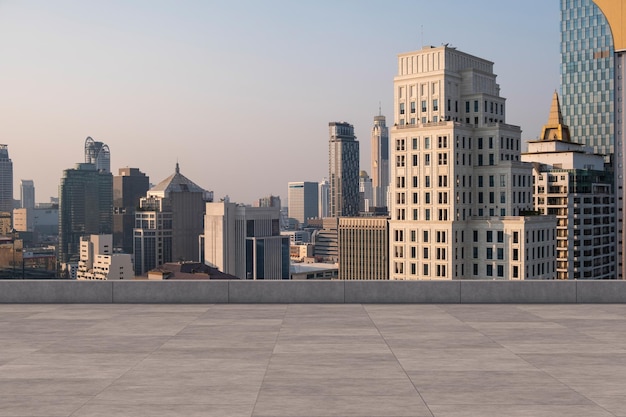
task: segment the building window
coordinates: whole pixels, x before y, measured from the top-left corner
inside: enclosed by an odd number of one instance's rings
[[[433,111],[438,111],[438,99],[434,99],[433,102]]]
[[[429,249],[428,247],[424,247],[423,250],[423,259],[429,259]]]
[[[438,165],[447,165],[448,163],[448,159],[447,161],[448,154],[446,153],[439,153],[438,156]]]
[[[405,114],[405,105],[404,103],[400,103],[400,113],[401,115]]]
[[[494,177],[495,176],[491,175],[489,177],[489,187],[494,187]]]
[[[413,101],[411,101],[410,104],[410,112],[412,113],[416,113],[416,103]]]
[[[418,139],[416,138],[412,138],[412,148],[413,150],[417,150],[418,148]]]
[[[489,264],[487,265],[486,266],[486,275],[489,276],[493,276],[493,265]]]
[[[430,149],[430,139],[429,137],[425,137],[424,140],[424,149]]]
[[[421,110],[422,112],[426,112],[427,110],[426,100],[422,100],[421,103]]]
[[[486,231],[486,242],[493,242],[493,231]]]
[[[502,265],[497,265],[497,276],[500,277],[504,277],[504,266]]]
[[[502,231],[497,231],[497,242],[499,243],[503,243],[504,239],[504,232]]]
[[[502,248],[497,248],[497,259],[499,260],[503,260],[504,258],[504,249]]]
[[[515,231],[513,233],[513,243],[519,243],[519,232]]]

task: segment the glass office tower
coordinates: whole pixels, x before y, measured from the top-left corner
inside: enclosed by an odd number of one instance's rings
[[[600,9],[590,0],[561,0],[561,67],[562,111],[565,124],[569,126],[573,141],[593,146],[594,152],[605,155],[605,161],[609,162],[614,150],[613,128],[614,120],[613,41],[608,23]]]

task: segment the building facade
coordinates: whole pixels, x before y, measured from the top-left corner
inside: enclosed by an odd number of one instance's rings
[[[4,144],[0,144],[0,212],[3,212],[11,214],[14,208],[13,195],[13,168],[12,161],[9,157],[8,149],[8,145]]]
[[[317,218],[319,214],[318,209],[318,203],[319,199],[317,182],[288,182],[288,212],[289,218],[296,219],[301,228],[307,226],[308,219]]]
[[[35,189],[33,180],[20,180],[20,207],[22,208],[31,209],[35,207]]]
[[[533,215],[532,184],[532,167],[520,161],[521,129],[517,126],[506,124],[505,98],[500,96],[492,62],[467,54],[446,46],[427,48],[398,55],[398,74],[394,79],[394,104],[395,122],[391,131],[392,193],[390,216],[390,279],[551,279],[556,276],[555,217]]]
[[[626,141],[626,129],[624,129],[624,114],[626,114],[626,98],[624,94],[626,87],[626,34],[623,23],[626,19],[626,0],[593,0],[607,20],[611,32],[613,43],[609,51],[613,59],[613,74],[612,78],[613,86],[611,93],[613,94],[613,128],[615,157],[614,162],[614,187],[616,198],[616,217],[617,237],[616,247],[618,265],[617,270],[618,278],[623,279],[626,275],[624,269],[626,265],[626,222],[624,222],[624,201],[626,197],[626,189],[624,185],[624,178],[626,163],[626,152],[624,148]]]
[[[538,141],[528,142],[528,152],[522,155],[522,160],[533,163],[533,176],[535,208],[542,214],[548,214],[557,216],[557,279],[616,279],[615,214],[615,204],[612,189],[612,172],[605,170],[603,155],[594,154],[591,147],[572,142],[568,126],[563,124],[557,92],[553,97],[549,119]]]
[[[564,124],[569,126],[573,141],[593,148],[593,152],[604,155],[607,162],[614,153],[614,140],[613,136],[614,126],[614,100],[613,96],[614,86],[614,70],[613,41],[610,28],[606,19],[599,7],[591,0],[561,0],[561,73],[562,111]]]
[[[86,163],[78,163],[75,168],[65,170],[59,186],[59,232],[58,261],[62,263],[75,262],[79,261],[80,237],[95,234],[111,234],[113,221],[112,175],[106,171],[98,170],[94,164]]]
[[[389,280],[389,238],[388,219],[379,217],[357,217],[351,218],[339,218],[338,229],[339,275],[339,279],[346,280]]]
[[[359,179],[359,212],[368,212],[371,208],[375,207],[374,202],[374,191],[372,178],[370,178],[367,172],[363,170],[360,172]]]
[[[130,168],[120,168],[117,175],[113,177],[113,204],[114,208],[113,221],[113,242],[114,248],[118,249],[125,253],[133,254],[133,232],[135,221],[135,212],[137,207],[139,207],[140,199],[145,196],[149,188],[149,178],[137,168]]]
[[[325,177],[324,180],[319,183],[318,192],[318,196],[319,200],[318,209],[319,218],[329,217],[330,210],[329,209],[330,206],[329,201],[329,185],[328,181]]]
[[[389,187],[389,134],[385,116],[381,114],[374,117],[374,123],[371,135],[371,175],[373,191],[373,206],[378,207],[387,207],[387,195]]]
[[[290,279],[290,238],[280,234],[280,216],[279,209],[275,207],[251,207],[223,201],[206,204],[205,226],[204,231],[205,263],[225,273],[233,275],[241,279],[268,280]]]
[[[356,139],[353,125],[343,122],[329,122],[329,217],[353,216],[357,216],[359,211],[359,143]]]
[[[80,250],[80,258],[76,275],[76,279],[81,280],[114,280],[133,279],[134,277],[132,258],[130,254],[113,253],[113,235],[91,235],[81,237]]]
[[[135,215],[135,221],[133,250],[135,263],[134,270],[137,275],[142,275],[164,263],[184,261],[198,261],[200,254],[199,236],[203,233],[203,223],[206,203],[213,201],[213,192],[205,190],[180,173],[178,162],[174,173],[149,190],[144,198],[140,199],[140,206]]]

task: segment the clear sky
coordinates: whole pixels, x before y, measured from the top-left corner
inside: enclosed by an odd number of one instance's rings
[[[380,103],[388,125],[392,125],[393,78],[397,68],[397,54],[446,43],[468,53],[493,61],[503,97],[507,97],[507,123],[521,126],[524,139],[535,139],[547,120],[552,92],[559,89],[559,2],[555,0],[473,0],[401,0],[375,1],[365,0],[265,1],[117,0],[0,0],[0,143],[8,144],[14,168],[15,198],[19,198],[19,179],[34,179],[37,203],[57,195],[62,171],[83,161],[83,145],[87,135],[110,146],[112,172],[127,166],[140,168],[156,184],[173,172],[178,160],[182,173],[201,186],[215,192],[216,199],[228,195],[235,202],[248,203],[272,193],[286,200],[288,181],[319,181],[328,175],[328,121],[346,121],[353,124],[361,147],[361,169],[370,171],[370,130]]]

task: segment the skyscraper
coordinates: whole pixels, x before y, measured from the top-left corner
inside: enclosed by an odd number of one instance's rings
[[[300,227],[306,226],[309,219],[318,217],[318,182],[304,182],[288,182],[288,212],[289,218],[292,218],[298,221]]]
[[[372,129],[371,142],[371,175],[373,191],[373,205],[377,207],[387,207],[387,195],[389,184],[389,136],[385,116],[380,114],[374,117],[374,125]]]
[[[319,182],[318,192],[318,196],[319,202],[318,207],[319,217],[324,218],[329,216],[329,184],[328,180],[324,177],[323,181]]]
[[[135,220],[135,212],[139,204],[141,197],[145,196],[149,188],[149,178],[137,168],[130,168],[120,168],[118,175],[113,177],[113,205],[114,209],[113,220],[113,244],[115,249],[122,249],[122,251],[129,254],[133,253],[133,231]]]
[[[354,216],[358,215],[359,209],[359,143],[356,139],[353,125],[345,122],[329,122],[329,186],[330,194],[329,199],[330,207],[329,214],[332,217],[349,216]]]
[[[550,279],[556,277],[556,218],[552,216],[535,216],[533,211],[532,190],[532,165],[520,162],[521,128],[506,123],[505,98],[501,96],[493,69],[493,63],[446,46],[424,48],[419,51],[400,54],[398,58],[398,73],[394,80],[394,126],[391,130],[392,192],[390,216],[390,279]]]
[[[0,144],[0,212],[12,213],[13,209],[13,167],[11,159],[9,158],[8,145],[4,144]]]
[[[107,172],[111,172],[110,165],[110,151],[108,146],[102,142],[94,141],[91,137],[87,137],[85,143],[84,149],[85,157],[85,163],[90,163],[95,165],[97,170]]]
[[[594,153],[604,154],[607,163],[614,152],[613,127],[613,113],[614,109],[613,94],[613,42],[610,29],[606,19],[600,9],[590,0],[561,0],[561,71],[562,111],[564,123],[569,126],[573,141],[593,147]]]
[[[140,207],[135,214],[134,245],[135,274],[142,275],[156,267],[168,262],[189,261],[198,261],[200,257],[199,237],[203,232],[203,222],[206,202],[213,202],[213,192],[205,190],[180,173],[178,162],[174,173],[149,190],[146,195],[140,202]]]
[[[35,208],[35,189],[33,180],[21,180],[20,187],[20,196],[21,208]]]
[[[626,140],[626,131],[624,127],[624,114],[626,114],[626,98],[624,94],[626,87],[626,34],[624,28],[624,22],[626,18],[626,0],[594,0],[601,10],[608,23],[613,40],[612,47],[609,51],[613,58],[613,74],[612,78],[613,86],[613,126],[615,158],[614,162],[616,205],[617,243],[617,268],[618,278],[623,279],[626,275],[625,266],[626,268],[626,223],[624,219],[624,201],[626,197],[626,189],[624,185],[624,178],[626,163],[626,153],[624,148]]]
[[[92,234],[111,234],[113,222],[113,181],[111,173],[96,169],[96,165],[89,163],[78,163],[75,168],[65,170],[59,186],[59,235],[58,258],[59,263],[78,262],[81,237]]]

